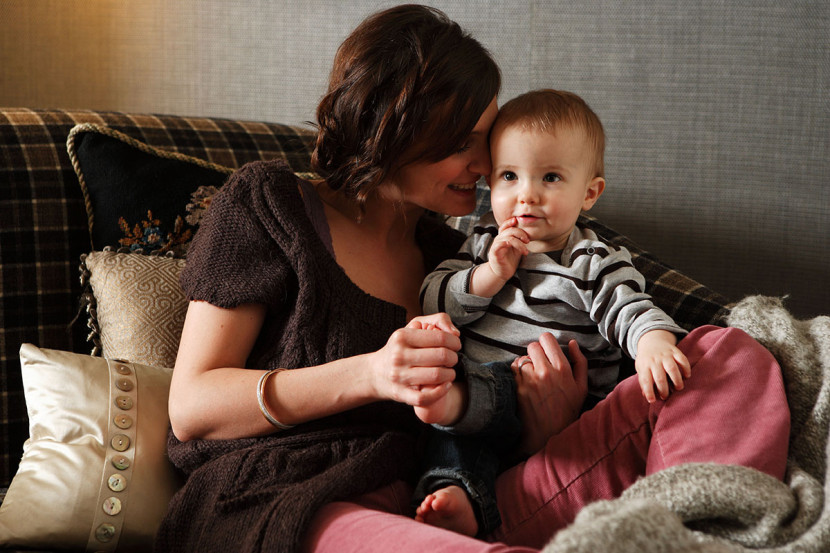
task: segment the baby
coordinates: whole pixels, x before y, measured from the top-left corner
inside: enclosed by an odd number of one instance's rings
[[[520,96],[503,105],[489,135],[493,170],[489,178],[492,212],[483,216],[454,259],[447,260],[425,279],[422,289],[424,313],[447,312],[462,334],[464,378],[457,386],[469,385],[479,371],[492,371],[497,382],[497,395],[516,394],[511,370],[529,371],[526,346],[548,331],[564,346],[575,340],[588,360],[589,396],[599,401],[616,385],[623,353],[633,358],[644,397],[651,402],[668,397],[671,383],[679,391],[690,374],[690,363],[676,346],[677,338],[687,333],[654,304],[645,292],[645,278],[634,268],[629,251],[603,242],[593,231],[576,225],[580,212],[590,210],[604,191],[604,131],[597,116],[580,97],[564,91],[538,90]],[[492,489],[501,451],[494,451],[490,444],[517,443],[497,433],[515,431],[515,401],[512,397],[497,397],[498,408],[464,403],[462,391],[452,390],[441,401],[415,410],[423,421],[438,426],[433,438],[441,444],[430,448],[429,465],[416,490],[417,519],[472,535],[490,533],[500,522]],[[490,415],[493,422],[469,433],[468,417]],[[483,478],[475,476],[483,456],[495,457]],[[477,467],[463,466],[467,459]]]

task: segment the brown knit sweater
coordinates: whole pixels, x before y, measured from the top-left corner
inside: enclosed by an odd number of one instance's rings
[[[241,168],[215,198],[190,249],[181,284],[189,297],[226,308],[249,302],[262,303],[268,307],[265,323],[248,361],[249,368],[295,368],[319,364],[380,349],[394,330],[405,325],[405,309],[366,294],[349,280],[319,238],[307,216],[296,178],[282,162],[258,162]],[[418,439],[422,428],[408,406],[391,402],[379,402],[262,438],[180,442],[170,433],[169,458],[189,476],[184,487],[174,498],[157,536],[156,551],[276,552],[297,550],[304,531],[317,509],[327,502],[356,496],[398,479],[412,477],[415,466]],[[424,253],[427,272],[455,252],[464,237],[433,219],[425,217],[419,223],[417,238]]]

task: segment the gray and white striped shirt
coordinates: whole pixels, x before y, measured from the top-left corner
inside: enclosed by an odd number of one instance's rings
[[[469,294],[469,282],[474,268],[484,262],[499,228],[491,212],[481,218],[455,258],[444,261],[425,280],[421,290],[421,297],[424,313],[446,312],[462,331],[462,353],[475,362],[511,361],[517,356],[526,354],[526,346],[547,331],[555,335],[561,345],[575,338],[589,361],[589,393],[603,398],[616,384],[622,352],[635,359],[639,338],[650,330],[663,329],[681,336],[687,334],[667,314],[655,306],[645,292],[645,279],[634,266],[628,249],[603,243],[592,230],[578,227],[573,231],[564,250],[552,253],[531,253],[523,259],[515,274],[492,299]]]

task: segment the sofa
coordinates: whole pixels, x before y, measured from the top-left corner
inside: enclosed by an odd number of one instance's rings
[[[146,551],[151,548],[153,531],[181,480],[165,457],[167,391],[187,302],[178,286],[178,274],[186,261],[187,247],[212,196],[234,169],[254,160],[283,158],[297,174],[310,175],[311,130],[274,123],[199,117],[48,109],[4,108],[0,110],[0,416],[0,548],[30,550]],[[676,270],[597,219],[585,215],[579,221],[607,240],[628,247],[656,303],[687,329],[706,324],[740,327],[765,345],[782,364],[793,418],[789,471],[784,484],[742,467],[683,466],[643,479],[617,500],[592,504],[548,545],[549,551],[710,551],[830,551],[830,511],[827,507],[827,441],[830,413],[830,320],[826,316],[803,322],[792,317],[780,299],[756,296],[733,301]],[[446,222],[464,233],[489,205],[486,188],[482,183],[476,213]]]

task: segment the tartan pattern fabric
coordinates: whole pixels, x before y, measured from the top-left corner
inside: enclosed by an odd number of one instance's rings
[[[646,278],[646,292],[652,296],[655,304],[670,316],[684,329],[689,330],[708,324],[724,326],[726,317],[732,304],[726,297],[691,278],[661,261],[627,237],[618,233],[590,215],[582,214],[577,224],[590,228],[606,241],[617,246],[625,247],[631,254],[635,266]]]
[[[313,133],[306,129],[276,124],[225,119],[92,111],[36,110],[17,108],[0,108],[0,488],[7,486],[16,471],[28,427],[18,356],[20,344],[30,342],[44,348],[84,352],[91,350],[86,341],[85,316],[72,325],[78,311],[81,290],[78,274],[80,255],[90,250],[87,216],[80,187],[66,150],[67,137],[71,128],[80,123],[91,123],[111,127],[147,144],[200,158],[220,165],[236,168],[248,162],[282,157],[298,172],[310,171],[309,158]]]
[[[0,107],[0,490],[8,485],[16,470],[28,429],[18,357],[19,346],[28,341],[40,347],[89,353],[84,315],[72,324],[78,312],[81,289],[78,270],[81,254],[90,251],[88,221],[81,189],[66,150],[66,142],[70,129],[81,122],[111,127],[153,147],[160,147],[233,168],[251,161],[283,157],[296,172],[309,172],[313,133],[303,128],[270,123],[207,118],[91,111],[39,110]],[[685,328],[720,322],[728,310],[726,298],[672,269],[622,235],[586,215],[581,221],[611,243],[627,247],[648,283],[648,289],[657,304]],[[477,211],[467,217],[448,220],[449,224],[467,234],[480,214],[490,210],[486,186],[479,184]]]

